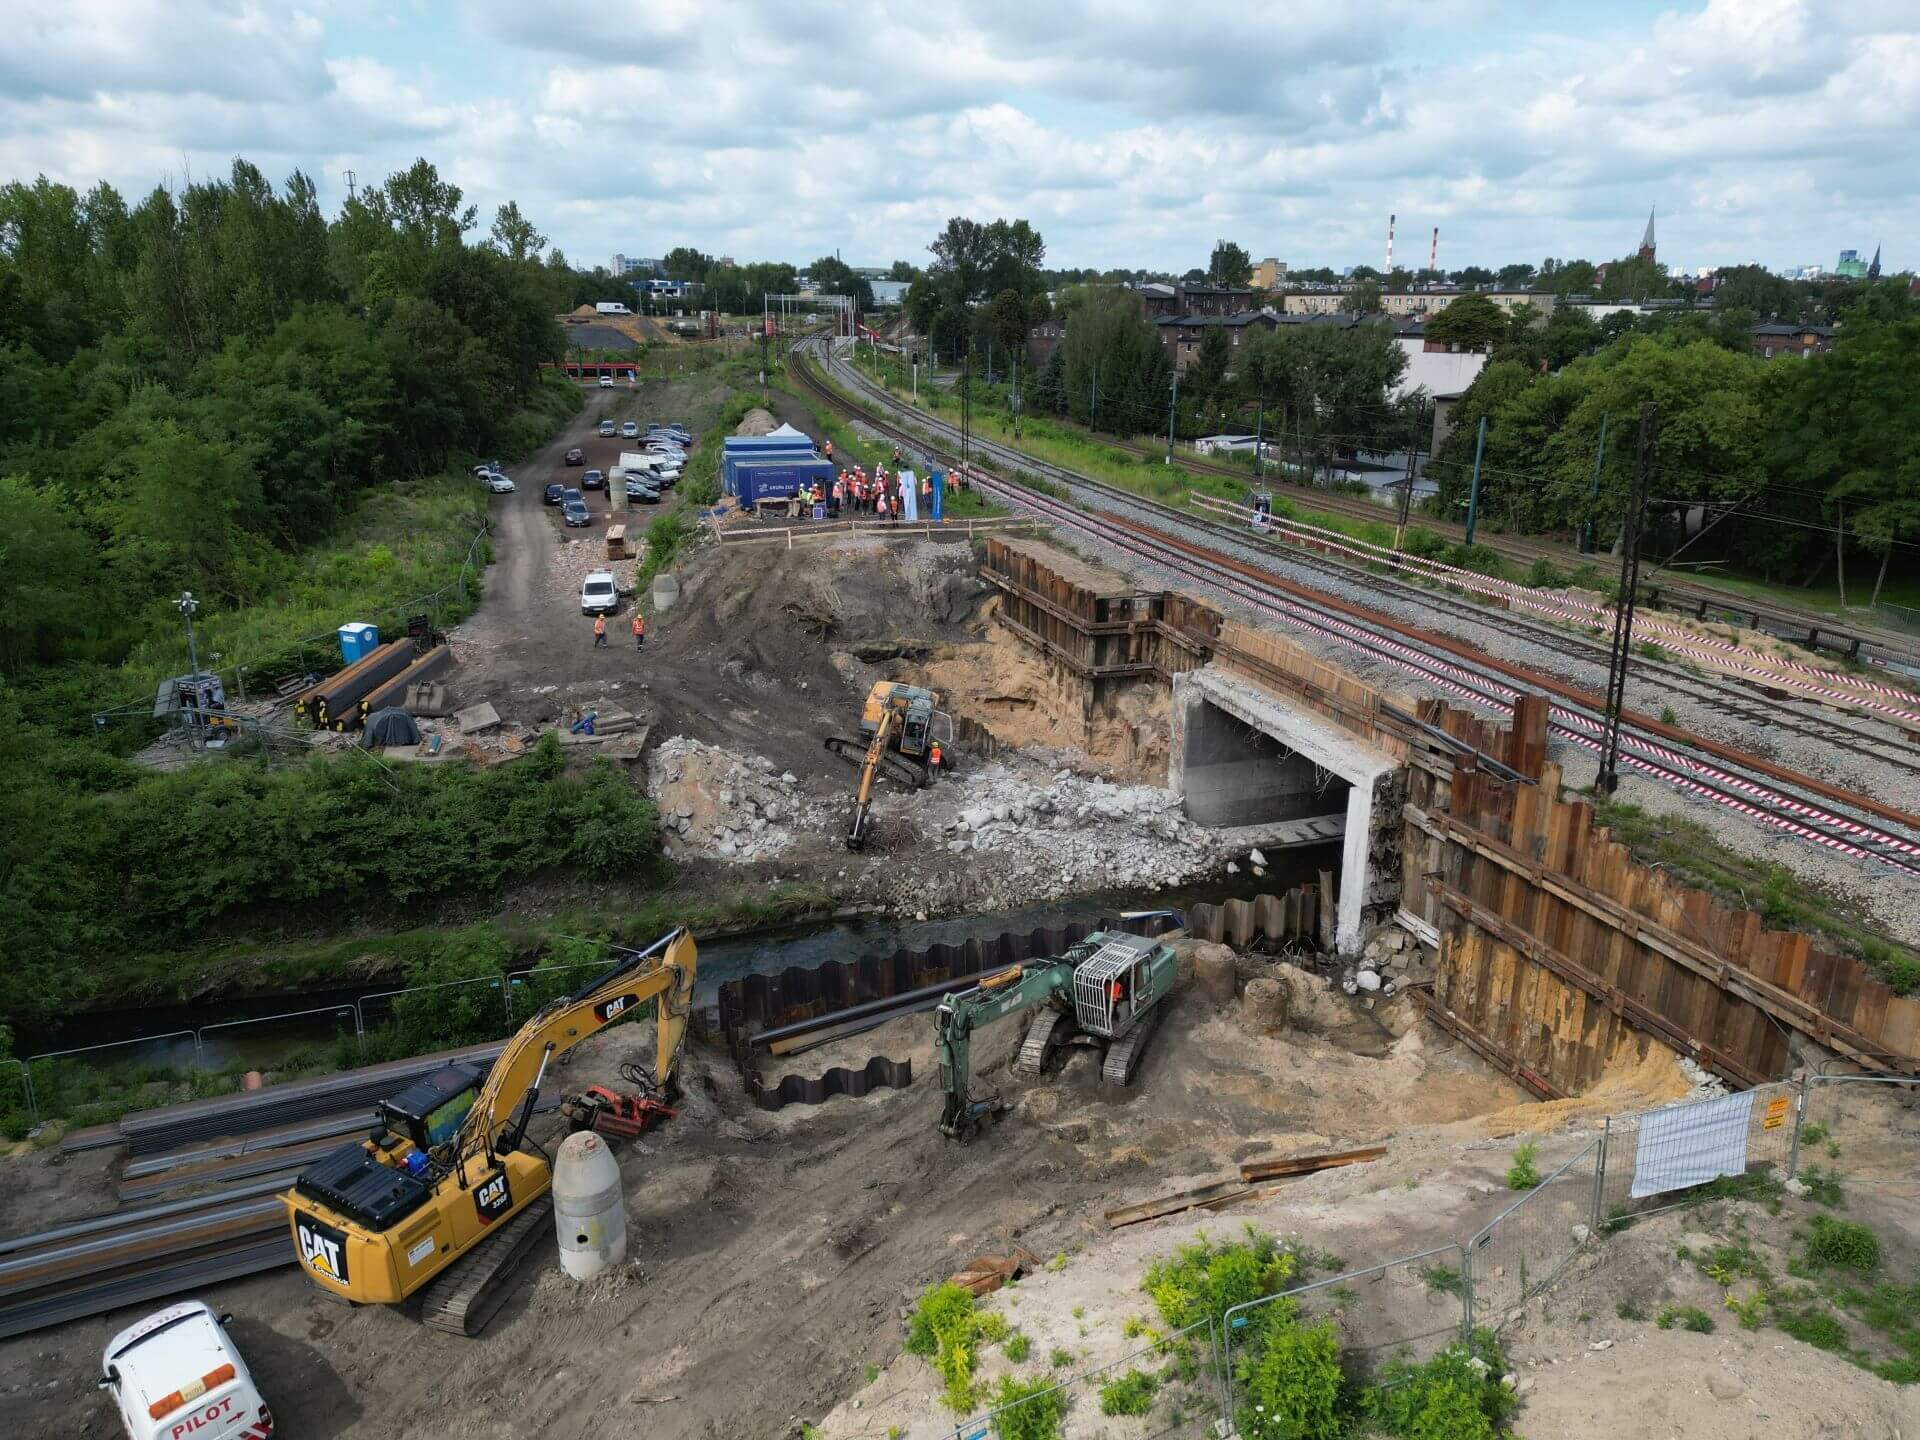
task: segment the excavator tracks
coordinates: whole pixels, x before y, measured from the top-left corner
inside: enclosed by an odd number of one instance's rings
[[[1102,1068],[1102,1078],[1105,1083],[1123,1087],[1130,1084],[1153,1033],[1157,1028],[1167,1003],[1164,999],[1151,1007],[1126,1035],[1108,1047]]]
[[[511,1279],[523,1259],[552,1227],[553,1203],[549,1193],[535,1200],[431,1282],[421,1294],[421,1319],[432,1328],[469,1337],[478,1334],[503,1304],[509,1292]]]
[[[921,763],[891,750],[882,757],[877,773],[895,782],[915,789],[924,788],[930,781],[930,771]],[[857,766],[864,763],[869,743],[832,735],[823,740],[824,747],[837,756]]]
[[[1064,1037],[1055,1039],[1056,1029],[1066,1017],[1058,1010],[1043,1008],[1033,1019],[1014,1063],[1015,1073],[1036,1077],[1043,1075]]]

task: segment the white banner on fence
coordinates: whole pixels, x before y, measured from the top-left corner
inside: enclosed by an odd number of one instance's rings
[[[1641,1117],[1630,1197],[1636,1199],[1686,1188],[1745,1171],[1753,1093],[1748,1091],[1713,1100],[1650,1112]]]

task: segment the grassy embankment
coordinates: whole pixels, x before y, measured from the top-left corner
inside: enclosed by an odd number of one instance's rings
[[[21,780],[9,798],[0,885],[0,946],[23,961],[0,976],[0,1058],[10,1053],[12,1025],[65,1026],[67,1043],[80,1043],[72,1018],[92,1009],[351,984],[377,977],[389,987],[416,983],[447,963],[441,930],[415,928],[439,913],[466,913],[515,884],[548,872],[603,879],[625,904],[620,917],[568,917],[576,931],[629,933],[652,924],[760,922],[810,908],[817,897],[793,893],[712,909],[646,908],[666,881],[653,806],[612,766],[574,767],[551,745],[508,767],[387,768],[360,752],[288,760],[247,745],[179,772],[156,773],[125,758],[152,732],[144,716],[155,681],[182,668],[164,633],[151,636],[118,665],[32,672],[0,691],[0,749]],[[470,551],[487,501],[470,477],[452,474],[369,494],[332,536],[295,556],[294,577],[269,603],[205,613],[198,628],[202,656],[249,665],[254,684],[338,662],[331,631],[346,619],[403,619],[437,590],[439,623],[457,621],[477,600],[486,544]],[[580,402],[577,387],[552,386],[514,438],[530,451]],[[0,1118],[19,1110],[17,1068],[0,1064]],[[125,721],[97,729],[86,723],[89,709],[111,710],[114,696],[126,696]],[[82,1092],[116,1089],[112,1074],[80,1082]],[[520,954],[539,953],[536,934],[518,942]],[[50,1076],[44,1098],[57,1102],[62,1085]],[[351,924],[353,939],[325,938]]]

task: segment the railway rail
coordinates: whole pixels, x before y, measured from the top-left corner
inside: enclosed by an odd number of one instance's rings
[[[1750,618],[1752,628],[1800,644],[1816,637],[1840,653],[1884,665],[1896,664],[1913,674],[1920,665],[1920,643],[1896,631],[1781,605],[1749,602],[1743,595],[1674,579],[1645,584],[1643,588],[1686,603],[1705,615],[1708,611]],[[1274,472],[1259,476],[1243,468],[1183,453],[1177,462],[1186,470],[1221,476],[1298,501],[1316,510],[1346,518],[1390,525],[1395,516],[1385,507],[1371,500],[1298,483]],[[1510,560],[1529,565],[1538,560],[1574,567],[1608,558],[1582,554],[1567,543],[1479,530],[1475,541]],[[1155,459],[1165,454],[1161,447],[1089,432],[1089,440],[1140,458]],[[1465,540],[1465,526],[1457,522],[1417,515],[1411,521],[1455,541]],[[868,378],[849,367],[847,372],[870,396],[883,397],[898,414],[903,408],[892,394],[878,390]],[[945,424],[916,409],[907,409],[916,424],[940,426]],[[1023,455],[1016,463],[1032,471],[1045,463]]]
[[[1178,574],[1202,580],[1261,611],[1490,708],[1505,710],[1520,689],[1539,689],[1554,698],[1549,725],[1560,738],[1597,751],[1604,723],[1600,699],[1551,677],[1493,658],[1461,642],[1414,628],[1372,609],[1313,591],[1227,555],[1165,533],[1166,524],[1220,534],[1226,529],[1066,470],[982,441],[978,451],[999,465],[1025,470],[1108,505],[1162,519],[1159,527],[1079,505],[971,468],[968,475],[1012,504]],[[1621,726],[1623,764],[1649,776],[1832,851],[1920,876],[1920,817],[1629,711]],[[847,399],[811,371],[811,356],[802,350],[796,372],[807,387],[831,406],[920,449],[926,441]],[[956,431],[915,411],[910,419],[951,445]],[[1328,563],[1329,572],[1379,585],[1373,571]],[[1435,592],[1408,585],[1404,592],[1426,604]],[[851,381],[877,400],[889,401],[854,375]],[[1563,632],[1550,632],[1562,646],[1571,639]],[[1240,546],[1246,535],[1225,531]]]

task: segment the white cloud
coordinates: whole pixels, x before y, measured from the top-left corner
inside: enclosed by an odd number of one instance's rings
[[[1908,152],[1920,122],[1920,8],[1897,0],[1696,0],[1643,23],[1566,31],[1513,0],[1378,0],[1273,17],[1211,0],[1169,8],[1141,0],[983,0],[910,8],[877,0],[667,0],[631,14],[476,0],[453,19],[354,0],[308,0],[304,11],[233,0],[105,0],[82,9],[29,0],[0,56],[0,172],[87,184],[103,176],[133,194],[183,172],[220,173],[240,153],[274,176],[304,167],[334,200],[350,167],[363,185],[425,153],[486,212],[511,197],[579,263],[689,243],[717,252],[806,260],[836,248],[853,260],[917,259],[949,214],[1028,216],[1045,235],[1054,264],[1199,265],[1219,234],[1298,264],[1378,261],[1388,211],[1401,215],[1401,255],[1423,256],[1430,226],[1440,224],[1443,264],[1629,251],[1650,203],[1660,206],[1662,255],[1680,264],[1826,259],[1842,245],[1920,243]]]

